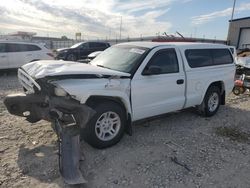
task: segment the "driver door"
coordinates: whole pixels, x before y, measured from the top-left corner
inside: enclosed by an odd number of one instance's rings
[[[185,100],[185,76],[183,71],[183,67],[181,61],[181,57],[179,53],[173,48],[159,47],[152,50],[150,54],[148,55],[135,74],[131,82],[131,92],[133,115],[133,120],[137,120],[158,115],[173,111],[179,110],[183,108]]]
[[[79,53],[81,54],[78,54],[78,57],[81,57],[78,59],[83,59],[87,58],[88,54],[89,56],[90,50],[89,43],[83,43],[83,44],[79,46]]]

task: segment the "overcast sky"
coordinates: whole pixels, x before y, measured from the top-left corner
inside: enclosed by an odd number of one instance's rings
[[[35,32],[40,36],[51,36],[60,37],[64,35],[73,39],[76,32],[81,32],[86,39],[101,38],[119,38],[120,23],[122,17],[122,37],[129,37],[150,36],[165,32],[171,34],[177,31],[188,37],[201,37],[222,39],[226,39],[228,28],[228,21],[231,17],[233,0],[122,0],[31,0],[0,0],[0,34],[5,34],[17,31],[24,31]],[[250,16],[250,0],[237,0],[234,18]]]

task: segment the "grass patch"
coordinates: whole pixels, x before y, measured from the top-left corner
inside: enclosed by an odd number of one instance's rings
[[[237,129],[238,128],[226,127],[220,127],[216,128],[216,131],[215,131],[217,135],[230,138],[231,140],[241,142],[245,142],[249,140],[250,136],[250,134],[248,133],[243,132]]]

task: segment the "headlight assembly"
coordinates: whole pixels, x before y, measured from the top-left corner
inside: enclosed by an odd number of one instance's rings
[[[57,97],[58,96],[62,97],[67,96],[67,92],[63,89],[59,87],[55,87],[54,89],[54,93]]]

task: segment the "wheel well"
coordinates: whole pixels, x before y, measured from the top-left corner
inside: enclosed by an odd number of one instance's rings
[[[224,90],[224,85],[223,81],[217,81],[212,83],[211,83],[209,87],[208,88],[212,86],[215,86],[219,88],[222,93],[225,89]]]
[[[102,102],[106,102],[109,101],[114,102],[121,106],[123,108],[124,108],[125,111],[127,111],[123,103],[119,98],[115,97],[98,96],[97,96],[91,96],[91,98],[90,96],[86,102],[87,105],[91,107],[93,107],[97,104]]]
[[[131,115],[126,108],[125,105],[120,98],[116,97],[100,96],[92,96],[87,99],[86,104],[91,107],[94,107],[96,104],[109,101],[112,102],[113,102],[119,105],[123,108],[126,113],[127,121],[125,130],[127,133],[127,134],[131,136],[132,134],[132,124]]]
[[[221,104],[224,105],[225,103],[225,89],[224,82],[222,81],[218,81],[211,83],[208,88],[208,90],[211,86],[215,86],[219,88],[221,92]]]

